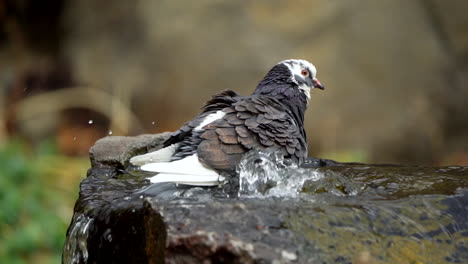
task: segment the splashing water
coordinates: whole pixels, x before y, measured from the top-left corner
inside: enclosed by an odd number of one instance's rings
[[[293,197],[298,196],[301,192],[302,187],[305,181],[317,181],[325,176],[316,170],[310,169],[299,168],[294,164],[287,164],[291,162],[284,160],[281,151],[268,150],[253,151],[249,152],[241,161],[238,167],[237,172],[239,176],[239,196],[284,196]]]
[[[93,219],[86,216],[81,213],[77,218],[73,227],[70,231],[67,237],[63,252],[63,263],[86,263],[88,256],[87,242],[89,230],[92,224]]]

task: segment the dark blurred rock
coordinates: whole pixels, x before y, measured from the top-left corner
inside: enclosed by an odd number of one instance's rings
[[[144,175],[124,172],[131,156],[159,148],[169,134],[160,134],[135,137],[108,137],[97,142],[90,152],[92,165],[87,178],[81,183],[80,196],[76,203],[74,215],[68,231],[63,253],[63,263],[376,263],[447,263],[451,261],[461,263],[468,261],[468,256],[465,238],[468,233],[468,210],[465,206],[468,202],[468,167],[431,168],[427,167],[377,166],[360,164],[323,168],[318,171],[327,175],[319,181],[309,181],[304,184],[304,197],[230,197],[218,187],[204,188],[189,188],[172,184],[165,184],[149,187]]]
[[[25,48],[33,52],[45,55],[57,55],[60,53],[61,43],[65,36],[60,22],[64,7],[67,1],[61,0],[33,1],[34,0],[17,1],[5,0],[0,3],[0,23],[0,32],[4,31],[6,40],[5,42],[13,46],[17,49]],[[3,42],[0,35],[0,46]]]

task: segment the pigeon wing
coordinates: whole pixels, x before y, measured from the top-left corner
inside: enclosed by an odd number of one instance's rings
[[[303,136],[303,128],[297,126],[294,122],[292,116],[288,113],[280,102],[273,98],[262,96],[251,96],[235,102],[230,106],[223,109],[225,114],[222,118],[211,123],[204,127],[204,131],[200,136],[201,141],[197,149],[197,153],[200,160],[204,164],[217,170],[222,170],[230,171],[235,169],[243,154],[254,148],[276,148],[281,150],[286,158],[290,158],[298,162],[302,162],[307,153],[306,139]]]
[[[202,109],[202,113],[193,119],[185,123],[180,129],[176,131],[165,141],[164,146],[165,147],[169,146],[176,143],[182,142],[179,148],[176,152],[179,152],[185,150],[187,152],[185,156],[184,152],[180,154],[181,157],[186,156],[190,154],[190,152],[194,152],[194,150],[187,149],[194,145],[198,145],[199,143],[197,139],[199,135],[194,135],[193,131],[196,127],[200,125],[207,116],[232,105],[233,101],[234,103],[240,95],[235,92],[231,90],[227,90],[215,95],[208,101]]]
[[[305,133],[302,124],[297,124],[294,120],[293,115],[288,108],[274,98],[266,96],[253,96],[249,99],[233,104],[240,112],[237,114],[242,117],[248,116],[245,112],[255,115],[246,119],[245,124],[248,130],[257,135],[259,143],[264,147],[268,147],[279,148],[285,157],[300,163],[307,157],[307,145]]]
[[[188,137],[190,137],[192,132],[194,128],[201,124],[202,121],[209,115],[232,105],[237,99],[241,95],[231,90],[226,90],[222,92],[213,96],[210,100],[206,102],[202,109],[202,113],[193,119],[185,123],[180,129],[176,131],[165,141],[164,146],[165,147],[182,141]]]

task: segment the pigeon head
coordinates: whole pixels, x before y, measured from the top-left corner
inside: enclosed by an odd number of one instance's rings
[[[272,68],[258,85],[254,93],[255,94],[260,94],[272,96],[282,101],[288,101],[285,103],[303,103],[307,104],[310,99],[310,91],[314,88],[324,89],[324,87],[316,77],[317,71],[314,65],[306,60],[294,59],[286,60],[279,63]]]

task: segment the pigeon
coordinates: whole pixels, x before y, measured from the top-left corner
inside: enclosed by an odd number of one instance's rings
[[[153,183],[170,182],[180,184],[199,186],[211,186],[218,185],[223,178],[222,173],[232,173],[245,153],[255,149],[275,148],[282,152],[285,158],[299,165],[307,158],[307,144],[306,133],[304,129],[304,114],[310,99],[310,93],[313,88],[324,89],[324,87],[316,77],[317,71],[314,65],[306,60],[292,59],[279,62],[269,71],[250,96],[242,96],[231,90],[227,90],[215,95],[204,106],[201,113],[192,120],[187,122],[164,142],[162,149],[146,154],[133,157],[130,162],[144,171],[158,173],[149,179]]]

